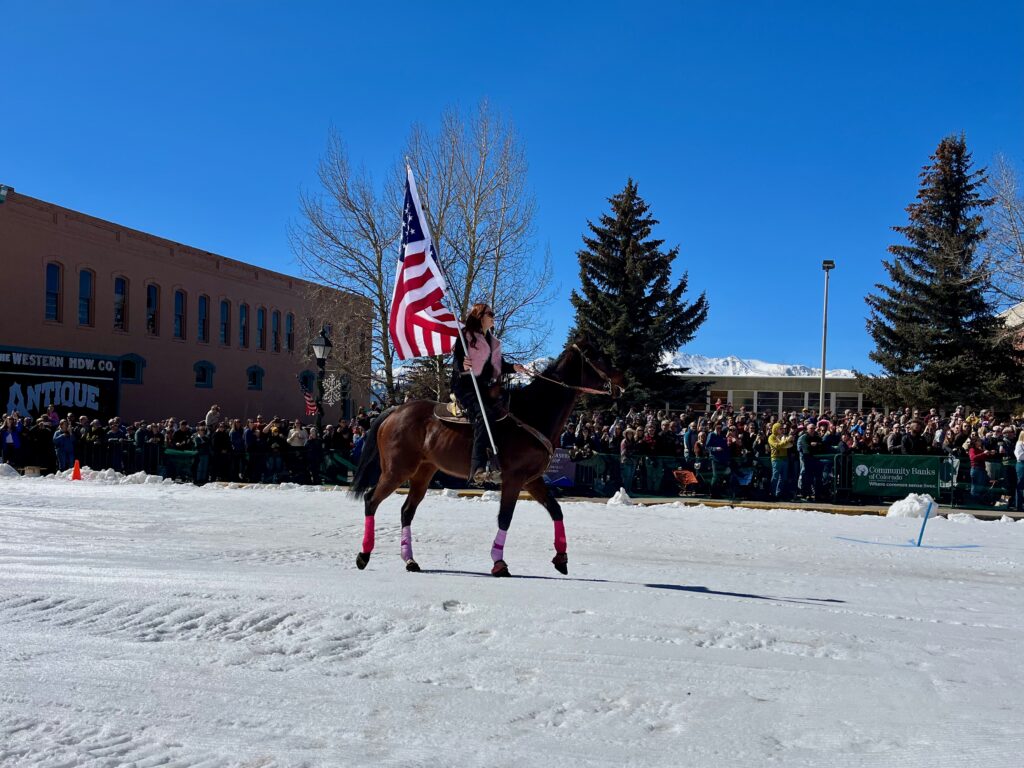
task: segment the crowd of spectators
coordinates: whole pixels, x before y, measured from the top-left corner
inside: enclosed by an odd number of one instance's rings
[[[947,413],[935,409],[900,408],[886,413],[874,408],[868,412],[817,413],[808,408],[779,414],[753,411],[718,400],[710,412],[669,412],[650,406],[631,409],[623,415],[608,411],[583,412],[570,419],[558,442],[575,458],[586,458],[591,452],[619,456],[623,483],[628,488],[635,475],[635,464],[643,457],[675,458],[675,478],[705,479],[709,494],[737,494],[738,487],[760,480],[766,495],[779,500],[825,500],[831,490],[823,479],[839,465],[835,458],[855,453],[950,457],[960,480],[969,484],[971,501],[988,505],[1006,496],[1009,509],[1024,509],[1024,418],[998,417],[990,410],[971,411],[961,405]]]
[[[379,411],[376,404],[360,409],[352,420],[343,419],[325,426],[322,435],[299,419],[287,420],[275,416],[268,420],[261,415],[245,420],[224,416],[216,403],[202,418],[193,421],[171,417],[156,422],[136,421],[126,424],[117,416],[105,422],[72,413],[61,415],[52,405],[38,419],[5,413],[0,421],[0,462],[23,468],[30,465],[46,472],[69,470],[76,460],[95,469],[111,468],[117,471],[140,471],[172,477],[184,475],[199,485],[212,480],[239,482],[279,482],[285,480],[319,483],[322,458],[329,452],[349,463],[357,463],[366,431]]]
[[[931,455],[949,457],[974,502],[991,505],[1005,495],[1008,508],[1024,510],[1024,418],[996,417],[992,411],[958,407],[947,413],[934,408],[818,414],[808,408],[778,414],[753,411],[718,401],[709,412],[659,410],[650,405],[620,413],[608,409],[573,413],[558,441],[578,461],[597,453],[618,458],[619,481],[630,490],[637,478],[637,465],[646,458],[657,458],[673,469],[669,476],[684,485],[692,477],[711,495],[738,495],[744,488],[755,487],[776,500],[828,500],[837,457],[853,454]],[[322,458],[329,452],[352,464],[358,462],[365,434],[381,407],[375,403],[359,409],[353,419],[326,425],[322,435],[301,420],[227,418],[215,404],[197,421],[170,417],[158,422],[124,422],[115,416],[106,423],[69,413],[62,416],[52,406],[38,419],[6,413],[0,421],[0,460],[18,467],[37,466],[46,471],[69,469],[77,458],[85,465],[174,476],[181,463],[166,460],[169,451],[190,453],[189,479],[201,484],[209,480],[253,482],[295,481],[319,483]]]

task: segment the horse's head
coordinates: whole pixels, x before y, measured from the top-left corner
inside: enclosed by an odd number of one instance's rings
[[[570,345],[570,349],[574,351],[580,356],[582,361],[580,379],[580,386],[599,391],[602,394],[607,394],[615,398],[621,397],[625,388],[625,377],[623,373],[614,367],[609,357],[602,351],[583,336],[578,336]]]

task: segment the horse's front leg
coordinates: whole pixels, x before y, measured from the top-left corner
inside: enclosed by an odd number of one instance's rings
[[[506,577],[511,575],[504,557],[504,550],[507,534],[510,527],[519,493],[520,487],[517,483],[504,483],[502,487],[498,518],[498,530],[493,543],[491,553],[493,562],[492,575],[498,577]]]
[[[566,576],[568,572],[567,544],[562,511],[558,502],[553,496],[541,477],[534,480],[524,486],[526,491],[547,510],[552,519],[554,528],[554,543],[555,555],[552,562],[556,570]]]

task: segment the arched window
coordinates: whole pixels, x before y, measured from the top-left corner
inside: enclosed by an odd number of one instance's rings
[[[286,317],[285,334],[286,348],[288,352],[294,352],[294,342],[295,338],[294,331],[295,319],[293,313],[288,313]]]
[[[257,309],[256,327],[257,343],[257,349],[262,350],[266,350],[266,309],[261,307]]]
[[[195,387],[200,388],[213,388],[213,376],[215,372],[215,367],[211,362],[204,360],[200,360],[195,363],[193,367],[195,378]]]
[[[209,342],[209,311],[210,301],[208,296],[204,295],[200,295],[198,302],[198,322],[197,335],[198,341],[205,343]]]
[[[279,311],[275,310],[272,313],[272,348],[274,352],[281,352],[281,316]]]
[[[242,348],[249,348],[249,306],[244,303],[239,306],[239,346]]]
[[[231,305],[228,300],[222,300],[220,304],[220,315],[219,338],[220,344],[225,345],[230,345],[230,333]]]
[[[114,329],[120,331],[128,331],[128,280],[124,277],[115,277],[114,282],[113,325]]]
[[[186,323],[186,293],[182,290],[176,290],[174,294],[174,327],[173,331],[175,339],[185,339]]]
[[[160,294],[160,289],[158,285],[154,284],[147,284],[146,289],[146,332],[151,335],[155,336],[159,335],[159,324],[160,318],[159,314]]]
[[[79,298],[78,321],[79,325],[86,326],[92,326],[94,323],[94,294],[95,274],[90,270],[84,269],[80,270],[79,289]]]
[[[46,321],[61,322],[62,316],[63,296],[62,292],[63,284],[63,266],[56,262],[49,262],[46,267],[45,315]]]
[[[257,365],[253,365],[247,369],[247,388],[250,390],[262,390],[263,378],[265,373],[264,369]]]

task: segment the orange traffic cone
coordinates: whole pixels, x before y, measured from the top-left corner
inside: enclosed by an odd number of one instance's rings
[[[72,481],[77,480],[82,480],[82,478],[79,459],[75,461],[71,478]]]

